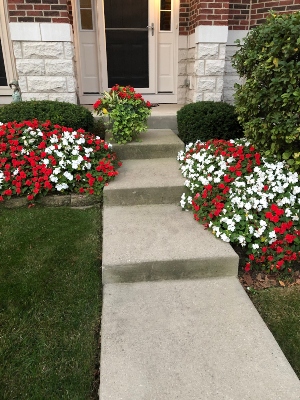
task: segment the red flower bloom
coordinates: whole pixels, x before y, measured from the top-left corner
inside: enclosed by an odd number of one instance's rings
[[[293,242],[296,237],[296,236],[289,234],[287,234],[284,239],[289,243],[292,244],[290,243],[294,243]]]
[[[94,103],[93,108],[96,109],[102,104],[102,101],[99,99]]]
[[[250,263],[246,263],[244,270],[247,272],[249,272],[251,270]]]

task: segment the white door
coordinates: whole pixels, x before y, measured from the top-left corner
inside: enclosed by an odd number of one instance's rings
[[[96,18],[94,4],[94,0],[78,0],[77,6],[79,35],[80,57],[80,74],[82,90],[82,95],[87,97],[93,95],[100,95],[99,68],[97,46]]]
[[[152,102],[177,103],[177,61],[179,0],[77,0],[80,14],[79,23],[81,94],[81,103],[92,104],[97,98],[96,87],[101,92],[107,90],[116,84],[133,86],[137,91],[143,94],[145,99]]]

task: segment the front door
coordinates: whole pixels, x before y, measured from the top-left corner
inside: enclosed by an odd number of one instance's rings
[[[81,21],[88,16],[90,21],[84,29],[79,23],[80,60],[81,90],[81,103],[90,104],[96,100],[97,86],[100,93],[106,91],[116,84],[133,86],[139,92],[143,94],[144,98],[152,102],[173,103],[177,101],[177,67],[179,0],[77,0],[81,15]],[[97,82],[96,71],[99,71],[99,78]]]

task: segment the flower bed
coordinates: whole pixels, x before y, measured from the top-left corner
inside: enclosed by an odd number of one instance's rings
[[[300,260],[300,224],[299,219],[300,197],[300,187],[298,174],[290,172],[287,163],[261,157],[260,153],[244,139],[234,141],[212,140],[205,143],[198,142],[186,146],[186,151],[179,152],[178,157],[183,175],[186,179],[187,193],[182,195],[181,206],[185,209],[193,209],[195,219],[205,225],[217,237],[232,244],[237,244],[243,247],[248,258],[244,267],[246,271],[255,268],[268,272],[276,270],[292,272],[292,268]]]
[[[35,121],[25,121],[21,123],[11,122],[4,124],[0,124],[0,202],[18,196],[26,196],[28,201],[33,202],[38,195],[79,193],[85,195],[100,194],[102,189],[112,178],[118,174],[116,170],[117,166],[122,164],[117,161],[116,154],[112,152],[111,145],[98,137],[81,129],[75,131],[71,128],[62,127],[58,125],[52,126],[50,121],[43,123]]]

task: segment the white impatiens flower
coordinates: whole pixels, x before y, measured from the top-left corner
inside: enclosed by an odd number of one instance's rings
[[[73,176],[70,172],[66,171],[62,174],[69,180],[72,181],[73,180]]]
[[[57,168],[54,168],[53,172],[56,176],[57,175],[61,173],[61,168],[60,167],[55,167]]]
[[[65,183],[62,183],[58,184],[55,186],[58,191],[61,191],[67,189],[69,186]]]
[[[246,246],[246,240],[244,236],[240,235],[239,234],[238,239],[239,242],[243,247]]]
[[[255,250],[259,248],[259,245],[255,243],[256,244],[252,244],[252,248]]]
[[[49,179],[50,181],[55,183],[58,182],[58,177],[53,175],[52,173],[49,177]]]
[[[230,238],[224,233],[223,232],[220,236],[220,238],[224,241],[229,243],[230,242]]]
[[[4,175],[2,171],[0,169],[0,189],[2,187],[2,183],[4,178]]]
[[[235,216],[233,217],[236,222],[240,222],[242,218],[241,217],[239,214],[235,214],[237,215],[233,215]]]

